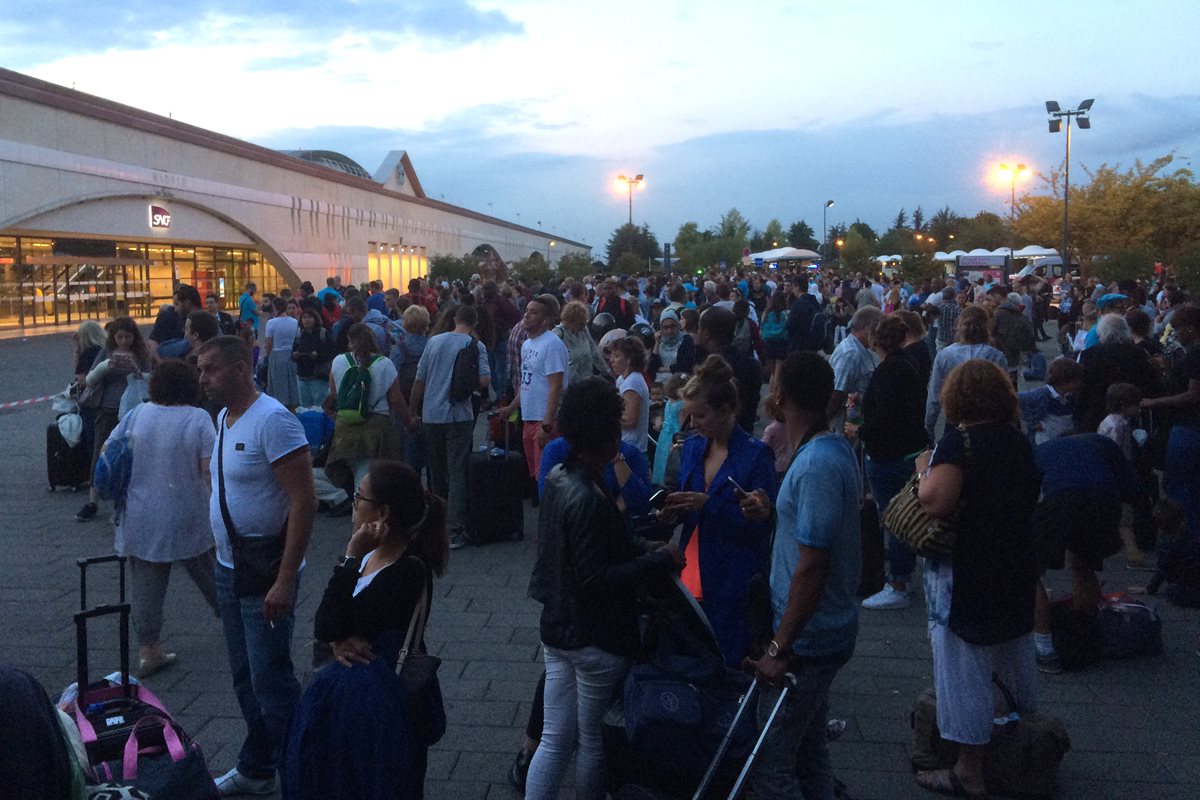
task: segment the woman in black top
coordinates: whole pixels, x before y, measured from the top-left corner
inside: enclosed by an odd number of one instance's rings
[[[428,695],[417,700],[407,696],[395,671],[398,655],[422,597],[426,598],[425,617],[429,614],[433,576],[444,573],[449,553],[445,501],[425,491],[417,474],[401,461],[374,461],[354,494],[353,532],[344,557],[333,571],[315,616],[314,639],[332,646],[334,661],[321,668],[301,700],[289,736],[288,759],[284,772],[284,797],[293,800],[305,798],[379,800],[422,796],[428,749],[444,732],[444,715],[436,680]],[[425,641],[418,633],[410,652],[425,653]],[[396,753],[383,761],[374,756],[379,752]]]
[[[296,363],[300,395],[300,407],[320,406],[324,401],[328,393],[328,378],[329,364],[332,355],[326,340],[328,335],[323,326],[320,314],[316,311],[306,308],[301,314],[299,321],[299,333],[292,347],[292,358]]]
[[[931,456],[919,457],[917,468],[922,471],[918,500],[926,512],[941,519],[957,514],[957,535],[951,559],[926,558],[924,574],[937,703],[937,720],[942,738],[959,743],[957,761],[951,769],[917,772],[917,784],[937,793],[984,797],[983,755],[994,728],[993,673],[1009,689],[1021,714],[1036,711],[1037,677],[1033,631],[1035,590],[1038,574],[1032,516],[1040,491],[1040,477],[1028,438],[1019,431],[1018,400],[1005,370],[990,362],[975,358],[954,368],[942,386],[940,399],[950,425]]]
[[[932,373],[933,361],[933,354],[926,338],[926,328],[919,314],[912,311],[904,310],[895,312],[893,316],[903,321],[909,330],[904,343],[903,350],[904,355],[912,360],[924,385],[927,387]]]
[[[845,432],[848,437],[861,439],[866,449],[865,472],[880,514],[913,473],[916,456],[929,445],[924,423],[926,384],[922,381],[912,361],[904,353],[904,345],[910,330],[903,320],[894,315],[883,319],[873,334],[873,349],[882,360],[875,369],[862,399],[862,425],[846,423]],[[909,606],[909,584],[916,560],[914,553],[889,534],[888,541],[889,583],[879,592],[863,601],[864,609],[892,609]]]
[[[655,548],[633,535],[624,516],[604,488],[603,470],[618,454],[621,435],[622,401],[610,383],[594,376],[570,385],[559,408],[558,427],[571,449],[568,459],[547,476],[539,516],[538,553],[528,594],[543,605],[540,626],[546,668],[544,726],[541,740],[529,768],[525,795],[528,800],[555,800],[570,759],[576,750],[575,796],[583,800],[602,800],[605,794],[601,732],[604,714],[639,645],[636,596],[639,581],[652,574],[664,574],[682,561],[677,547],[669,544]]]

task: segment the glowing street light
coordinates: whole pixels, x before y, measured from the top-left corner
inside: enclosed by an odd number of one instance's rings
[[[1015,184],[1020,177],[1029,170],[1024,163],[1019,163],[1014,166],[1004,163],[1000,163],[997,168],[999,173],[1002,178],[1006,178],[1010,183],[1010,226],[1015,223]]]
[[[617,177],[616,184],[618,188],[627,191],[629,206],[629,225],[632,226],[632,194],[635,186],[640,190],[644,190],[645,186],[644,174],[637,174],[634,178],[629,178],[622,174]]]
[[[551,263],[551,248],[555,247],[557,243],[555,240],[549,240],[547,247],[547,257],[546,259],[548,267]]]
[[[825,254],[825,249],[827,245],[827,209],[835,205],[835,201],[831,199],[825,202],[823,206],[823,232],[821,244],[819,248],[823,259]]]
[[[1062,120],[1066,118],[1066,150],[1064,174],[1064,208],[1062,238],[1062,259],[1064,275],[1069,271],[1071,262],[1069,252],[1069,176],[1071,129],[1071,118],[1075,118],[1080,129],[1090,129],[1090,120],[1089,113],[1094,103],[1094,99],[1087,99],[1079,104],[1077,109],[1062,110],[1057,101],[1046,101],[1045,106],[1049,115],[1048,128],[1050,133],[1058,133],[1062,128]]]

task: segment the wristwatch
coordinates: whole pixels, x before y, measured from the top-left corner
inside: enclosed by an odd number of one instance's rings
[[[358,557],[346,554],[337,562],[337,567],[342,568],[346,568],[354,570],[358,568],[360,561]]]
[[[781,655],[781,649],[779,645],[775,640],[771,640],[768,644],[765,651],[767,656],[773,659],[778,659]]]

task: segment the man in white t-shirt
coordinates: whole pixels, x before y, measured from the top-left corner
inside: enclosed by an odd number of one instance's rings
[[[210,521],[217,547],[217,577],[218,600],[236,696],[248,729],[236,766],[216,781],[220,795],[265,794],[274,790],[285,737],[300,690],[290,658],[298,582],[317,506],[312,479],[310,450],[300,421],[274,399],[254,389],[251,348],[238,337],[219,336],[203,344],[198,353],[201,386],[211,400],[225,407],[218,419],[217,438],[211,460]],[[252,572],[234,554],[235,541],[243,556],[276,537],[283,537],[278,567],[259,585],[247,580]],[[235,561],[245,570],[238,579]],[[258,559],[268,565],[272,558]]]
[[[527,303],[522,323],[528,337],[521,348],[520,387],[511,404],[498,410],[501,419],[520,409],[523,424],[523,443],[530,476],[535,479],[539,474],[542,451],[554,432],[556,415],[567,381],[568,352],[561,339],[550,330],[559,313],[558,301],[551,295],[543,294],[534,297]]]
[[[448,499],[448,525],[451,535],[451,549],[457,549],[468,543],[463,531],[467,509],[467,463],[471,448],[475,417],[471,398],[455,402],[449,400],[456,361],[460,353],[469,346],[476,346],[479,356],[477,388],[486,393],[491,376],[486,346],[474,335],[479,313],[474,306],[464,305],[455,310],[455,330],[436,335],[429,340],[419,360],[411,397],[411,411],[419,418],[430,468],[430,489],[435,494]]]

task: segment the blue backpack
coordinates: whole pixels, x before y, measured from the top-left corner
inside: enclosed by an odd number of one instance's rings
[[[126,498],[132,475],[134,442],[132,432],[133,423],[140,405],[126,415],[106,441],[97,460],[92,479],[92,487],[100,499],[113,501],[118,514],[124,509]]]
[[[776,342],[788,340],[787,326],[788,310],[768,312],[763,318],[760,332],[764,341]]]
[[[1024,372],[1024,379],[1031,381],[1040,381],[1045,380],[1047,369],[1047,361],[1044,354],[1037,352],[1032,355],[1029,360],[1029,366]]]

